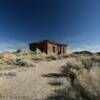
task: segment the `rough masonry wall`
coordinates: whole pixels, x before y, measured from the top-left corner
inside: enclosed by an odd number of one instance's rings
[[[68,47],[64,46],[64,54],[68,53],[67,52],[67,48]]]
[[[47,43],[47,52],[48,54],[52,54],[53,53],[58,54],[58,52],[57,45],[55,44]],[[55,47],[55,52],[53,52],[53,47]]]
[[[66,48],[67,50],[66,46],[58,44],[55,44],[47,42],[43,42],[39,43],[34,43],[30,44],[30,50],[35,51],[36,49],[37,48],[41,50],[41,52],[43,52],[47,54],[52,54],[52,53],[60,55],[65,54],[66,54]]]

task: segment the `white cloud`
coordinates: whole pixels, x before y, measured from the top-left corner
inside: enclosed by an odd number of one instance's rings
[[[1,41],[0,44],[0,52],[5,51],[9,51],[7,50],[13,51],[18,49],[22,49],[27,48],[27,43],[19,42],[14,42],[16,41],[12,42],[5,42]]]
[[[69,48],[70,52],[79,51],[85,51],[83,50],[94,52],[99,52],[100,50],[100,45],[85,45],[81,46],[73,47],[71,45]]]

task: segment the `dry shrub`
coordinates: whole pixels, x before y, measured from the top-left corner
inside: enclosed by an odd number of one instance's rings
[[[8,58],[10,59],[6,58],[1,58],[0,60],[0,64],[11,65],[15,64],[16,60],[15,62],[15,59],[12,59]]]
[[[48,56],[44,53],[42,53],[38,54],[32,55],[32,60],[38,61],[42,61],[46,60],[46,56]]]
[[[98,55],[96,55],[91,58],[91,59],[96,62],[100,62],[100,56]]]
[[[0,54],[0,64],[5,65],[14,65],[29,66],[34,66],[34,62],[37,61],[42,61],[51,60],[55,60],[58,58],[54,55],[47,55],[44,53],[39,53],[37,54],[34,52],[26,50],[28,51],[22,51],[18,50],[17,52],[4,52]]]
[[[92,60],[91,57],[81,57],[79,58],[71,58],[67,60],[67,63],[62,69],[63,74],[69,78],[71,80],[70,83],[74,91],[81,99],[78,100],[100,100],[100,67],[98,66],[94,66],[95,64],[93,63],[95,63],[92,57]],[[73,99],[76,100],[78,99]]]
[[[63,59],[64,58],[68,58],[72,57],[68,54],[63,54],[65,55],[61,55]]]
[[[12,59],[8,58],[10,59],[4,58],[3,57],[0,61],[1,61],[0,64],[4,64],[11,65],[15,64],[16,60],[15,62],[15,59]]]
[[[16,65],[22,66],[31,67],[35,66],[34,62],[32,60],[26,59],[17,59],[16,61]]]
[[[65,66],[63,66],[62,71],[65,75],[69,75],[73,73],[75,76],[78,75],[79,72],[84,69],[88,70],[88,71],[95,65],[93,60],[89,57],[80,57],[78,58],[71,58],[67,59],[67,62]]]
[[[79,59],[81,62],[84,68],[89,69],[94,66],[94,60],[93,62],[92,57],[88,56],[87,57],[83,56],[82,56],[80,57],[79,58]]]
[[[53,54],[48,54],[50,55],[47,55],[46,59],[49,60],[57,60],[58,59],[57,55]]]
[[[78,87],[80,92],[84,92],[83,93],[85,92],[85,96],[84,94],[85,98],[89,98],[91,100],[95,100],[93,99],[98,100],[100,100],[100,68],[98,67],[94,67],[92,68],[91,69],[88,73],[86,70],[82,70],[82,72],[78,75],[75,83],[76,87]]]
[[[8,52],[2,52],[4,53],[0,54],[0,64],[5,64],[10,65],[15,63],[15,59],[17,58],[16,55],[12,54],[14,53]]]

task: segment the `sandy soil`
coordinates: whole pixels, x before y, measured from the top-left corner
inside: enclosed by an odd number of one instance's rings
[[[60,70],[59,72],[60,67],[64,65],[66,62],[65,58],[64,60],[48,61],[47,63],[46,61],[42,62],[36,64],[36,67],[22,68],[17,69],[9,70],[0,71],[0,100],[45,100],[46,97],[53,94],[53,91],[59,89],[59,88],[63,88],[63,85],[56,86],[58,85],[52,83],[55,82],[62,82],[64,84],[66,80],[62,77],[59,76]],[[58,77],[60,78],[57,78]]]

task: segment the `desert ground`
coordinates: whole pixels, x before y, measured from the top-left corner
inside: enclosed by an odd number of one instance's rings
[[[61,88],[63,87],[61,86],[56,87],[58,86],[54,86],[49,84],[55,81],[58,81],[64,83],[64,81],[67,81],[63,78],[59,78],[57,80],[57,77],[55,76],[58,72],[58,76],[60,72],[59,71],[60,67],[64,65],[66,62],[65,58],[64,60],[47,61],[43,61],[39,63],[36,63],[36,66],[34,67],[19,68],[6,70],[1,70],[0,73],[2,73],[2,77],[0,77],[0,100],[45,100],[45,98],[53,93],[54,89]],[[48,76],[51,74],[51,77]],[[9,74],[10,72],[11,74],[11,75]]]
[[[100,54],[92,54],[88,52],[82,52],[82,54],[73,54],[61,56],[59,57],[55,55],[47,55],[40,53],[41,54],[36,54],[33,52],[28,51],[26,52],[22,52],[16,51],[18,52],[5,52],[0,54],[0,100],[100,100]]]

